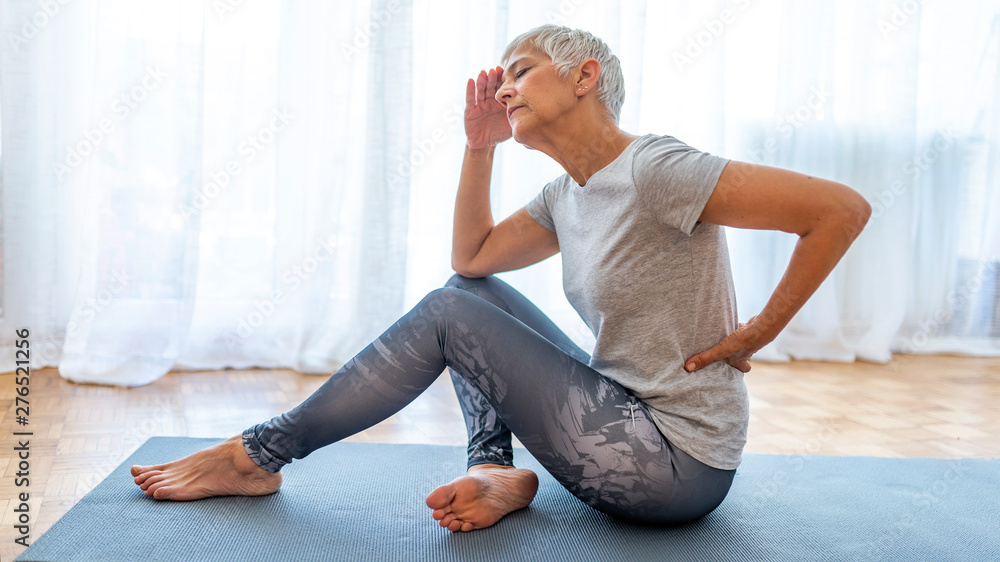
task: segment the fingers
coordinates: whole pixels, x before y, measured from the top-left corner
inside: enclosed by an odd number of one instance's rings
[[[502,84],[504,71],[502,67],[498,66],[487,70],[482,70],[475,80],[471,79],[467,82],[466,103],[467,107],[471,108],[480,103],[495,100],[495,96]]]
[[[724,360],[728,363],[745,374],[751,370],[751,366],[749,362],[751,356],[744,353],[738,350],[735,352],[729,351],[724,348],[725,341],[706,351],[689,358],[685,363],[685,371],[692,372],[698,370],[718,360]]]
[[[496,96],[503,83],[503,79],[504,71],[502,67],[498,66],[497,65],[496,69],[496,88],[493,92],[492,98],[496,101]]]
[[[685,362],[685,371],[692,372],[702,368],[718,360],[724,360],[746,373],[741,367],[745,367],[749,371],[749,364],[747,363],[749,356],[745,354],[743,349],[730,336],[711,348],[693,356]]]
[[[487,85],[488,79],[488,75],[485,71],[481,71],[477,79],[476,84],[476,103],[483,103],[486,98]]]
[[[688,359],[685,364],[685,370],[689,372],[695,371],[714,361],[715,359],[708,356],[710,350],[694,356]]]
[[[494,99],[497,88],[498,81],[497,78],[497,73],[496,69],[490,69],[487,75],[487,84],[486,93],[487,99]]]
[[[727,340],[723,340],[722,342],[707,350],[693,356],[685,362],[685,370],[691,372],[700,369],[717,360],[727,356],[731,353],[724,350],[724,346]]]
[[[488,71],[484,70],[480,72],[476,82],[477,91],[475,100],[477,104],[482,104],[494,99],[497,88],[497,76],[496,69],[491,69]]]
[[[466,110],[473,108],[476,104],[476,90],[477,86],[475,80],[470,78],[467,83],[466,100]]]
[[[685,371],[692,372],[702,368],[716,361],[723,360],[745,374],[751,370],[750,360],[755,352],[759,350],[774,338],[763,338],[755,324],[757,317],[756,315],[745,323],[739,323],[738,328],[713,347],[689,358],[684,365]]]
[[[747,373],[751,370],[751,366],[748,359],[738,360],[734,358],[727,359],[728,363],[739,370],[743,373]]]

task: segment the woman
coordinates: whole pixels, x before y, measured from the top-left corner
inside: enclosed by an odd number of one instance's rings
[[[456,532],[483,528],[530,503],[538,487],[535,473],[512,466],[511,431],[561,484],[587,504],[610,515],[648,522],[675,523],[701,518],[720,504],[729,489],[745,443],[748,409],[744,378],[752,354],[774,339],[838,262],[866,222],[871,209],[863,198],[843,185],[787,171],[725,160],[696,150],[671,137],[631,135],[616,125],[624,94],[619,62],[602,41],[586,32],[548,25],[529,31],[509,44],[500,66],[468,82],[465,117],[467,143],[456,202],[452,259],[457,274],[445,288],[433,292],[342,368],[300,406],[220,444],[166,465],[132,468],[136,484],[155,499],[187,500],[216,495],[264,495],[279,489],[281,465],[380,422],[409,403],[449,366],[470,435],[468,474],[434,490],[425,501],[440,525]],[[780,230],[800,236],[787,270],[763,312],[738,326],[723,226]],[[492,223],[489,192],[494,148],[508,138],[549,155],[567,170],[530,203],[499,224]],[[562,251],[566,295],[596,335],[593,358],[576,346],[522,295],[490,275],[535,263]]]

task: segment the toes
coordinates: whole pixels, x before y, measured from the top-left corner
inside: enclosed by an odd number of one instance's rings
[[[134,481],[136,484],[141,486],[148,482],[152,477],[157,475],[161,473],[151,471],[147,471],[139,475],[134,478]]]
[[[162,500],[169,499],[172,494],[172,488],[168,486],[161,486],[151,491],[151,497],[158,500]]]
[[[142,472],[159,471],[166,469],[169,465],[174,463],[166,463],[162,464],[150,466],[136,465],[133,466],[133,470],[137,468]]]
[[[150,487],[143,488],[143,492],[145,496],[150,497],[154,497],[155,492],[159,489],[159,486],[155,487],[150,488]]]
[[[142,481],[139,485],[141,489],[146,490],[152,486],[161,482],[167,478],[167,475],[160,473],[150,475]]]
[[[472,531],[476,528],[474,524],[470,522],[464,522],[461,526],[460,530],[464,532]]]
[[[463,522],[459,520],[453,520],[447,527],[449,531],[454,532],[458,532],[462,528]]]
[[[148,466],[138,465],[133,465],[130,470],[130,473],[135,477],[140,477],[144,474],[148,474],[153,472],[162,471],[165,465]]]
[[[140,486],[140,487],[144,492],[147,496],[151,496],[164,485],[157,482],[147,482]]]
[[[439,523],[441,527],[447,527],[455,520],[455,516],[449,513],[440,518]]]
[[[445,508],[454,501],[455,493],[455,487],[449,483],[438,487],[427,496],[425,503],[429,508],[437,510]]]
[[[442,509],[435,509],[432,513],[432,517],[436,520],[440,520],[451,512],[450,508],[446,508]]]

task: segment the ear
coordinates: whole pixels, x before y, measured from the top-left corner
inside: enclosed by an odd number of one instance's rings
[[[599,61],[593,58],[590,58],[585,61],[577,68],[576,77],[576,92],[578,96],[582,96],[595,88],[601,69]]]

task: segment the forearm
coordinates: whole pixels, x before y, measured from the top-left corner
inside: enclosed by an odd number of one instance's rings
[[[490,186],[495,147],[474,150],[466,146],[455,206],[453,232],[452,267],[457,271],[461,271],[478,253],[494,226],[490,202]]]
[[[860,232],[867,220],[867,213],[849,213],[823,222],[799,238],[785,272],[764,308],[754,321],[756,334],[760,339],[762,345],[774,340],[781,331],[814,293],[838,263]],[[858,225],[857,228],[845,228],[845,225]]]

